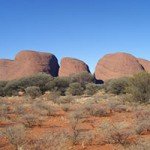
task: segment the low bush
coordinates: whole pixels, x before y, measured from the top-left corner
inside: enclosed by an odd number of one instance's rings
[[[110,110],[107,108],[103,106],[97,105],[92,105],[88,108],[89,110],[90,115],[98,117],[105,117],[109,115],[110,114]]]
[[[134,101],[139,102],[150,102],[150,74],[145,72],[141,73],[140,73],[131,78],[129,83],[128,92],[128,93],[132,94],[133,98]]]
[[[72,83],[70,84],[68,89],[67,90],[66,94],[68,94],[69,96],[69,94],[74,96],[77,95],[82,95],[84,90],[84,89],[81,85],[80,83],[76,82],[74,83]]]
[[[139,111],[137,111],[136,114],[136,130],[137,134],[142,134],[150,132],[150,111],[148,110],[149,111],[141,110]]]
[[[4,87],[6,86],[7,82],[8,81],[0,81],[0,96],[5,96]]]
[[[109,121],[105,121],[107,122],[102,122],[102,124],[100,126],[100,134],[104,135],[103,136],[103,139],[105,143],[110,144],[119,144],[123,146],[124,148],[128,146],[129,145],[134,143],[134,141],[130,140],[130,137],[134,135],[135,135],[135,134],[134,130],[130,130],[129,126],[125,122],[121,122],[113,123]]]
[[[65,104],[61,105],[61,108],[66,112],[68,112],[70,109],[70,105],[68,104]]]
[[[53,106],[45,103],[41,103],[36,105],[42,110],[45,110],[47,112],[45,114],[48,116],[57,116],[58,108],[59,107]]]
[[[18,95],[18,93],[21,89],[22,90],[24,91],[27,87],[34,86],[38,86],[42,92],[42,93],[45,92],[46,89],[45,88],[46,83],[50,82],[50,81],[54,79],[50,76],[50,75],[42,73],[39,73],[39,74],[28,77],[25,77],[21,79],[15,80],[14,80],[7,82],[7,83],[4,89],[5,94],[9,96],[16,95]]]
[[[23,148],[26,150],[69,150],[72,145],[72,143],[70,141],[70,136],[68,132],[64,130],[65,131],[60,132],[50,131],[48,131],[41,135],[40,138],[36,138],[34,139],[32,138],[29,142],[29,144],[26,144]]]
[[[105,91],[108,92],[118,95],[121,94],[125,94],[126,92],[126,90],[128,86],[129,82],[129,78],[122,78],[118,79],[114,79],[110,80],[105,83]]]
[[[74,98],[72,96],[68,95],[67,96],[63,96],[59,97],[59,98],[56,102],[59,104],[67,104],[73,102]]]
[[[119,112],[119,113],[128,111],[128,109],[127,105],[124,105],[118,102],[109,102],[108,105],[109,109],[114,112]]]
[[[78,127],[79,123],[81,123],[82,118],[83,120],[84,115],[83,111],[79,110],[81,111],[75,111],[69,115],[69,118],[72,131],[73,135],[72,133],[71,139],[74,146],[75,145],[79,143],[79,141],[80,129]]]
[[[34,99],[39,96],[41,95],[41,91],[39,87],[33,86],[29,87],[28,86],[25,90],[27,96],[29,96]]]
[[[98,85],[93,83],[89,83],[85,85],[87,86],[86,87],[85,94],[86,94],[90,96],[93,95],[99,90],[103,88],[102,85]]]
[[[53,91],[49,91],[44,94],[44,98],[49,101],[53,101],[55,104],[57,102],[60,96],[60,93],[58,92]]]
[[[46,90],[50,91],[59,92],[60,92],[61,95],[65,95],[66,90],[69,86],[70,81],[67,79],[69,78],[61,77],[62,78],[58,77],[56,78],[52,81],[51,81],[46,84]]]
[[[83,85],[87,84],[88,83],[93,83],[94,81],[94,76],[92,74],[85,72],[84,72],[77,74],[73,75],[69,78],[71,78],[71,82],[70,80],[71,83],[77,82],[82,84]]]
[[[3,134],[9,141],[14,147],[15,145],[15,149],[17,149],[17,150],[22,148],[22,146],[26,143],[25,136],[26,132],[25,134],[25,127],[22,125],[14,125],[16,126],[9,127],[4,130]]]
[[[40,126],[41,127],[43,121],[42,118],[41,118],[38,116],[30,114],[28,115],[28,114],[24,116],[24,118],[23,116],[24,122],[25,127],[32,128],[36,126]]]

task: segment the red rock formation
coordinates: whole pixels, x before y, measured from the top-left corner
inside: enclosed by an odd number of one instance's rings
[[[77,59],[66,57],[62,59],[61,62],[60,68],[59,71],[59,76],[69,76],[74,74],[78,74],[84,72],[90,72],[89,69],[88,65],[86,64],[82,61]]]
[[[130,76],[134,74],[138,73],[145,70],[135,57],[129,54],[125,53],[114,53],[116,54],[111,54],[105,55],[102,59],[101,58],[97,64],[95,72],[95,78],[98,80],[103,80],[103,81],[111,79],[116,78],[127,76]]]
[[[53,76],[57,76],[58,75],[58,71],[59,67],[57,59],[53,54],[47,53],[38,52],[32,51],[21,51],[16,55],[15,60],[9,60],[1,59],[0,62],[0,80],[8,80],[17,79],[23,77],[30,76],[37,73],[42,72],[48,73],[49,74]]]
[[[139,58],[138,60],[140,64],[144,67],[145,71],[149,72],[150,74],[150,61],[142,59]]]

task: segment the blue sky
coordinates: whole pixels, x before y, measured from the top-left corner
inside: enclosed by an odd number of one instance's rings
[[[75,57],[84,61],[89,65],[92,73],[97,62],[103,55],[120,51],[130,53],[138,57],[141,57],[150,60],[150,0],[0,0],[0,58],[8,58],[13,59],[16,53],[23,49],[27,50],[29,49],[50,52],[56,55],[59,60],[65,56]]]

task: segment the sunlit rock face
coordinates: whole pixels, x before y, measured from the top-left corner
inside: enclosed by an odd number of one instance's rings
[[[59,67],[57,58],[52,54],[48,53],[39,52],[33,51],[23,50],[16,55],[15,60],[0,59],[0,80],[11,80],[20,78],[33,75],[42,72],[44,72],[51,75],[52,76],[57,76],[58,74]]]
[[[150,61],[143,59],[139,58],[138,60],[140,64],[144,67],[145,71],[150,73]]]
[[[131,76],[140,72],[145,71],[144,67],[139,63],[138,59],[130,54],[124,53],[115,53],[113,54],[109,54],[105,55],[102,59],[100,59],[96,66],[95,73],[95,77],[97,80],[101,80],[105,81],[111,79],[129,76]]]
[[[59,72],[59,76],[61,77],[65,77],[70,76],[76,74],[83,73],[81,72],[86,72],[90,73],[88,65],[82,61],[74,58],[64,57],[66,58],[62,58],[60,67]]]

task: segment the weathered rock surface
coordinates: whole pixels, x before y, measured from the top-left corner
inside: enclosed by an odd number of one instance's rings
[[[140,57],[138,60],[140,64],[144,67],[145,71],[149,72],[150,74],[150,61],[144,59],[140,59]]]
[[[16,56],[14,60],[0,59],[0,80],[9,80],[16,79],[32,75],[40,72],[44,72],[49,74],[53,76],[57,76],[59,67],[57,58],[52,54],[48,53],[39,52],[31,51],[25,51],[27,50],[19,52]]]
[[[101,58],[97,64],[95,71],[95,77],[97,80],[101,80],[105,81],[110,79],[122,77],[129,76],[131,76],[144,70],[143,66],[140,64],[137,58],[129,54],[125,53],[114,53],[116,54],[111,54],[105,55],[102,59]]]
[[[62,59],[61,62],[61,63],[59,71],[59,76],[64,77],[69,76],[74,74],[78,74],[84,72],[88,72],[88,73],[90,72],[89,69],[88,65],[82,61],[77,59],[66,57]]]

